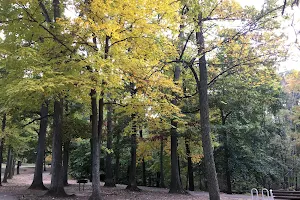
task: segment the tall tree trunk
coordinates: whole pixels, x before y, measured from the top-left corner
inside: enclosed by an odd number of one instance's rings
[[[10,167],[11,161],[12,148],[13,147],[9,146],[7,155],[7,159],[5,171],[3,181],[3,183],[7,183],[8,176]]]
[[[64,186],[68,186],[69,185],[68,182],[68,173],[69,157],[70,146],[70,142],[69,140],[65,142],[64,143],[63,147],[64,145],[63,158],[63,172],[64,172],[63,176],[64,180],[63,179],[64,183]]]
[[[188,187],[190,191],[194,191],[194,179],[193,170],[192,161],[190,149],[189,142],[186,137],[185,140],[186,152],[188,164],[188,186],[190,187]]]
[[[0,151],[0,186],[2,186],[2,168],[3,158],[4,142],[4,137],[1,138]],[[4,133],[6,126],[6,114],[4,113],[2,121],[2,128],[1,126],[2,133]]]
[[[46,166],[46,151],[44,151],[43,162],[44,168],[44,172],[47,171]]]
[[[136,176],[136,155],[137,143],[136,136],[137,128],[135,120],[136,116],[137,115],[133,114],[131,115],[132,125],[132,129],[133,133],[131,135],[131,158],[129,176],[129,182],[127,187],[125,188],[133,191],[139,191],[141,190],[137,187]],[[131,91],[130,91],[132,99],[134,97],[137,92],[136,88],[134,83],[130,83],[130,87]]]
[[[171,181],[169,193],[178,193],[185,194],[186,192],[183,188],[182,183],[180,179],[179,167],[178,162],[178,152],[177,154],[178,140],[177,121],[174,119],[171,120],[171,125],[172,127],[170,133],[171,131]],[[183,31],[184,25],[182,24],[180,25],[179,42],[179,46],[178,51],[179,49],[179,56],[183,50],[182,41],[184,36],[184,32]],[[175,66],[173,82],[174,81],[177,85],[179,80],[181,71],[180,72],[180,67],[177,63]],[[172,101],[172,104],[176,106],[178,104],[176,96]]]
[[[120,172],[119,174],[120,166],[120,136],[121,136],[119,132],[115,133],[117,134],[116,137],[115,154],[116,158],[115,169],[115,183],[119,183],[119,176]]]
[[[164,158],[163,160],[164,156],[164,138],[162,134],[161,133],[160,140],[160,186],[161,188],[165,188],[164,177],[164,168],[163,164]]]
[[[98,115],[97,110],[96,91],[95,89],[91,89],[91,94],[90,92],[91,100],[92,114],[91,118],[92,124],[92,172],[92,193],[90,197],[89,196],[89,200],[101,200],[100,187],[100,142],[99,138],[102,133],[103,115],[103,107],[104,105],[103,100],[103,96],[99,101],[99,122],[97,127],[97,125],[98,119],[97,121]]]
[[[132,191],[139,191],[141,190],[137,187],[136,176],[136,152],[137,144],[135,130],[136,132],[136,127],[134,127],[134,132],[135,133],[131,134],[131,160],[129,176],[129,182],[127,187],[125,188]]]
[[[44,102],[41,106],[40,113],[41,116],[39,133],[38,137],[38,141],[37,154],[35,165],[35,169],[33,181],[29,189],[45,190],[48,189],[44,186],[43,181],[43,164],[45,156],[46,135],[47,130],[48,118],[48,102]]]
[[[111,104],[108,104],[107,109],[107,149],[110,150],[112,149],[113,131],[112,117],[113,113],[113,109]],[[112,159],[112,153],[107,153],[106,156],[106,174],[105,185],[103,186],[110,187],[116,187],[113,176]]]
[[[51,183],[48,193],[47,191],[47,195],[56,196],[58,197],[63,196],[67,196],[64,189],[63,179],[62,154],[62,128],[63,106],[63,100],[61,99],[59,100],[55,100],[54,105],[53,127],[52,151],[52,165],[51,163],[52,170]]]
[[[143,186],[146,186],[146,165],[144,157],[142,159],[142,174]],[[140,137],[143,138],[143,131],[141,130],[138,132],[140,133]]]
[[[196,35],[197,42],[198,48],[198,54],[201,56],[199,60],[200,82],[196,85],[198,86],[199,96],[200,116],[202,138],[202,142],[206,172],[208,183],[208,188],[210,200],[220,200],[219,188],[214,160],[213,151],[210,133],[209,109],[208,98],[208,87],[207,82],[208,84],[207,77],[208,79],[206,61],[204,50],[205,49],[203,31],[202,12],[198,16],[198,22],[199,30]]]
[[[227,189],[226,193],[228,194],[232,194],[231,176],[230,166],[229,165],[230,153],[228,147],[228,138],[226,130],[224,129],[222,132],[223,136],[222,141],[223,139],[224,151],[225,171],[226,181]],[[223,110],[221,109],[220,110],[221,112],[222,124],[224,127],[226,123],[226,119],[228,115],[225,115]]]

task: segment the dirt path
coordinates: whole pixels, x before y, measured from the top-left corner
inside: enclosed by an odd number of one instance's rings
[[[192,192],[188,195],[179,195],[169,194],[167,189],[158,188],[152,187],[139,187],[143,190],[140,192],[132,192],[125,190],[126,185],[118,185],[114,188],[101,187],[102,196],[104,200],[160,200],[208,200],[208,193],[196,191],[197,192]],[[46,191],[41,191],[29,190],[27,189],[30,185],[32,181],[34,169],[32,168],[21,168],[21,175],[15,175],[13,179],[7,181],[10,182],[3,185],[0,189],[0,200],[16,200],[20,199],[25,200],[51,200],[54,198],[43,196]],[[70,198],[60,198],[60,200],[72,199],[73,200],[87,200],[92,191],[91,183],[86,184],[84,191],[78,191],[78,185],[75,180],[69,180],[70,186],[64,188],[68,194],[74,194],[77,196]],[[233,195],[221,194],[221,200],[250,200],[252,197],[245,195]],[[50,172],[45,172],[43,176],[44,178],[44,183],[46,187],[49,187],[51,178]],[[101,185],[103,186],[103,182]]]

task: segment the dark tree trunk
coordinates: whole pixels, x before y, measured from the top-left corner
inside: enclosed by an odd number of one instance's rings
[[[4,142],[4,138],[5,137],[1,138],[0,154],[0,186],[2,186],[2,168],[3,158]],[[4,114],[3,117],[2,121],[2,125],[1,129],[3,133],[4,132],[6,127],[6,114]]]
[[[161,135],[160,140],[160,186],[161,188],[165,188],[164,177],[164,168],[163,164],[164,158],[163,160],[164,156],[164,141],[163,143],[164,138],[163,135]]]
[[[64,145],[63,160],[63,169],[64,175],[63,173],[64,182],[64,186],[68,186],[69,185],[68,182],[68,173],[69,157],[70,145],[70,141],[65,141],[63,147]]]
[[[13,147],[9,146],[7,155],[7,159],[5,171],[3,181],[3,183],[7,183],[8,176],[9,172],[11,165],[10,167],[11,161],[12,155],[11,157],[12,152],[12,148]]]
[[[208,182],[208,188],[210,200],[220,200],[219,188],[216,171],[215,165],[212,145],[210,133],[209,109],[208,100],[207,70],[206,61],[204,50],[205,47],[204,42],[202,18],[202,12],[198,16],[198,22],[199,30],[196,35],[197,42],[200,59],[199,61],[200,81],[197,83],[199,94],[200,118],[202,138],[202,143],[204,155],[204,159],[206,171],[206,174]]]
[[[53,127],[52,151],[52,163],[51,165],[52,169],[51,184],[49,190],[46,194],[52,196],[60,197],[63,196],[67,196],[64,189],[63,179],[62,154],[62,127],[63,107],[63,103],[62,99],[58,100],[55,100],[54,105]]]
[[[91,100],[92,114],[91,118],[92,124],[92,147],[93,145],[92,152],[92,193],[90,197],[89,196],[89,200],[101,200],[100,187],[100,137],[101,133],[102,135],[103,115],[103,107],[104,105],[103,100],[103,96],[99,101],[99,122],[97,127],[97,125],[98,119],[96,95],[96,91],[95,89],[91,89],[91,94],[90,92]]]
[[[116,158],[115,169],[115,183],[119,183],[119,178],[120,162],[120,136],[121,136],[119,132],[115,133],[117,134],[116,137],[115,154]]]
[[[146,165],[144,157],[142,159],[142,174],[143,186],[146,186]],[[143,138],[143,131],[142,130],[138,131],[140,132],[140,137]]]
[[[192,161],[190,149],[189,142],[186,138],[185,140],[186,152],[188,164],[188,186],[190,187],[188,187],[190,191],[194,191],[194,179],[193,170]]]
[[[10,159],[10,164],[9,168],[8,179],[12,179],[14,174],[15,166],[15,162],[14,158],[15,160],[13,153],[13,151]]]
[[[39,133],[38,138],[37,156],[36,159],[34,176],[33,181],[29,189],[45,190],[48,189],[44,186],[43,181],[43,163],[45,159],[45,154],[46,136],[48,120],[47,115],[48,117],[48,104],[47,102],[42,104],[40,112],[41,116]]]
[[[137,144],[135,130],[136,132],[136,127],[134,127],[134,132],[131,136],[131,160],[129,176],[129,182],[127,187],[125,188],[132,191],[139,191],[141,190],[137,187],[136,176],[136,152]]]
[[[230,153],[228,147],[228,138],[226,130],[224,128],[223,133],[223,138],[224,151],[225,171],[226,181],[227,189],[226,193],[228,194],[232,194],[231,176],[230,166],[229,165]],[[222,120],[222,125],[224,126],[226,122],[226,119],[228,115],[225,115],[223,110],[221,109],[220,108]]]
[[[20,173],[20,171],[21,161],[18,161],[17,164],[17,175],[21,174]]]
[[[44,151],[43,162],[44,167],[44,171],[47,171],[46,166],[46,151]]]
[[[107,149],[110,150],[112,149],[113,131],[112,117],[113,113],[113,109],[111,104],[108,104],[107,109]],[[107,153],[106,156],[106,174],[105,185],[103,186],[110,187],[116,187],[113,176],[112,159],[112,153]]]
[[[175,119],[171,119],[171,127],[172,125],[171,132],[171,181],[169,193],[176,193],[185,194],[186,192],[183,188],[182,183],[180,179],[179,167],[178,162],[178,154],[177,152],[178,140],[177,123]],[[174,81],[177,85],[179,80],[181,71],[180,70],[180,66],[175,64],[175,68],[173,81]],[[179,40],[181,41],[183,39],[184,35],[183,31],[184,25],[180,24],[180,29]],[[176,97],[172,100],[172,104],[177,105],[178,105],[177,99]],[[179,48],[179,53],[180,55],[182,50],[183,52],[183,48],[181,43],[180,42]]]
[[[141,190],[137,187],[136,176],[136,150],[137,146],[136,135],[137,129],[135,120],[136,116],[137,115],[133,114],[131,116],[132,123],[133,121],[132,130],[133,132],[131,136],[131,159],[129,177],[129,182],[127,187],[125,188],[132,191],[139,191]],[[130,83],[131,94],[132,98],[134,97],[137,91],[134,83]]]

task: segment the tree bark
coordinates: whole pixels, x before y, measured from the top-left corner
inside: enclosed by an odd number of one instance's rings
[[[204,155],[204,159],[206,171],[206,174],[208,182],[208,188],[210,200],[220,200],[219,188],[214,160],[213,151],[210,133],[209,109],[208,98],[208,89],[207,82],[208,84],[207,77],[208,77],[207,72],[206,60],[204,50],[205,47],[204,42],[203,30],[202,13],[198,14],[198,22],[199,30],[196,34],[197,43],[198,47],[198,54],[201,56],[199,60],[200,82],[197,84],[198,88],[199,94],[200,118],[202,139],[202,143]]]
[[[131,135],[131,159],[129,175],[129,182],[127,187],[125,188],[132,191],[139,191],[141,190],[137,187],[136,176],[136,152],[137,146],[136,135],[137,129],[135,120],[136,116],[137,115],[133,114],[131,115],[132,125],[132,129],[133,133]],[[131,91],[130,91],[132,98],[133,98],[137,91],[134,83],[130,83],[130,87]]]
[[[108,104],[107,109],[107,149],[110,150],[112,149],[113,131],[112,117],[113,113],[113,109],[111,104]],[[110,187],[116,187],[113,176],[112,159],[112,153],[107,153],[106,156],[106,174],[105,185],[103,186]]]
[[[14,171],[15,167],[14,169],[15,164],[14,155],[13,154],[13,150],[11,155],[9,169],[8,175],[8,179],[12,179],[14,174]]]
[[[95,89],[91,89],[91,94],[90,92],[91,100],[92,114],[91,118],[92,124],[92,147],[93,145],[92,152],[92,193],[90,197],[89,196],[89,200],[101,200],[100,187],[100,142],[99,138],[102,133],[103,117],[103,100],[102,96],[99,102],[99,122],[97,127],[97,125],[98,119],[97,121],[98,115],[97,110],[96,91]]]
[[[171,133],[171,183],[169,192],[172,193],[176,193],[185,194],[186,192],[183,188],[180,178],[178,160],[178,155],[177,151],[178,141],[177,123],[175,119],[171,119],[171,126],[172,126],[170,131]],[[178,50],[180,55],[183,50],[183,47],[181,43],[183,39],[184,35],[183,31],[184,25],[182,24],[180,25],[179,42],[179,46]],[[180,72],[180,67],[177,63],[175,66],[173,82],[174,81],[177,85],[179,80],[181,71]],[[172,101],[172,104],[176,106],[178,104],[176,96]]]
[[[51,184],[49,190],[46,194],[51,196],[62,197],[67,196],[67,195],[64,189],[63,179],[62,156],[62,128],[63,106],[63,100],[61,99],[59,100],[55,100],[54,105],[53,127],[52,151],[52,162],[51,167],[52,167],[51,171],[52,173],[51,180]]]
[[[116,158],[115,169],[115,183],[119,183],[119,178],[120,162],[120,136],[121,136],[119,132],[115,133],[117,134],[116,137],[115,153]]]
[[[146,186],[146,165],[144,157],[142,159],[142,174],[143,186]],[[138,132],[140,133],[140,137],[143,138],[143,131],[141,130]]]
[[[17,164],[17,175],[21,174],[20,173],[20,171],[21,161],[18,161]]]
[[[35,169],[33,181],[29,189],[43,190],[47,190],[43,183],[43,166],[45,155],[46,136],[48,120],[47,115],[48,117],[48,103],[46,102],[44,102],[41,106],[40,112],[41,116],[39,133],[38,137],[38,141],[37,154],[35,165]]]
[[[1,138],[0,151],[0,186],[2,186],[2,168],[3,158],[4,142],[4,137]],[[4,133],[6,126],[6,114],[4,113],[2,121],[2,128],[1,126],[2,133]]]
[[[7,183],[8,176],[10,168],[11,160],[12,148],[13,147],[9,146],[7,155],[7,159],[5,171],[3,181],[3,183]]]
[[[134,126],[134,132],[131,136],[131,160],[129,176],[129,182],[127,187],[125,188],[132,191],[139,191],[141,190],[137,187],[136,176],[136,152],[137,144],[135,130],[136,132],[136,128]]]
[[[225,171],[226,181],[227,189],[226,193],[228,194],[232,194],[231,176],[230,166],[229,165],[230,153],[228,147],[228,138],[226,130],[225,129],[221,132],[223,132],[223,138],[224,151]],[[221,112],[222,124],[224,126],[226,122],[226,116],[223,111],[224,110],[220,109]]]
[[[65,142],[64,143],[63,147],[64,145],[63,160],[63,169],[64,175],[63,173],[64,182],[64,186],[68,186],[69,185],[68,182],[68,173],[69,157],[70,146],[70,142],[69,140]]]
[[[194,179],[193,170],[192,161],[190,149],[189,142],[186,137],[185,140],[186,152],[188,164],[188,187],[189,185],[188,189],[191,191],[194,191]]]
[[[160,186],[161,188],[165,188],[164,177],[164,167],[163,163],[164,159],[163,160],[164,156],[164,143],[163,141],[164,139],[163,135],[161,135],[160,140]]]

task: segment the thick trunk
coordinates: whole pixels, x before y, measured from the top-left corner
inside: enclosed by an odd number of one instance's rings
[[[178,143],[177,139],[178,135],[177,130],[177,122],[173,120],[172,119],[171,126],[172,124],[171,133],[171,178],[170,193],[180,193],[185,194],[186,192],[183,188],[182,184],[180,180],[179,166],[178,161],[178,156],[177,149]]]
[[[134,134],[131,135],[131,160],[129,176],[129,182],[127,187],[125,188],[133,191],[139,191],[141,190],[137,187],[136,176],[136,150],[137,146],[136,135],[134,131]],[[136,131],[135,128],[133,128],[135,132]]]
[[[163,164],[164,158],[163,160],[164,156],[164,144],[163,139],[164,139],[162,135],[161,134],[160,141],[160,186],[161,188],[165,188],[164,177],[164,168]]]
[[[45,148],[46,136],[48,120],[47,115],[48,117],[48,104],[47,102],[42,104],[40,112],[41,116],[40,126],[38,138],[38,142],[37,155],[36,159],[34,176],[33,181],[29,189],[45,190],[48,189],[44,186],[43,181],[43,165],[45,158]]]
[[[189,143],[186,138],[185,140],[186,152],[188,164],[188,186],[190,187],[188,187],[190,191],[194,191],[194,181],[193,170],[192,161],[190,149]]]
[[[4,142],[4,138],[1,138],[0,151],[0,186],[2,186],[2,170],[3,156]],[[5,130],[6,126],[6,114],[3,115],[2,124],[2,128],[1,126],[2,134]]]
[[[44,171],[47,171],[46,166],[46,151],[44,151],[43,163],[44,167]]]
[[[103,100],[102,96],[99,102],[99,122],[97,127],[97,125],[98,119],[97,121],[98,115],[97,111],[96,90],[92,89],[90,94],[91,96],[91,100],[92,114],[91,118],[92,124],[92,172],[92,194],[89,198],[89,200],[101,200],[100,187],[100,142],[99,138],[102,133],[103,115]]]
[[[144,157],[142,159],[142,174],[143,186],[146,186],[146,165]],[[143,138],[143,131],[141,130],[138,132],[140,133],[140,137]]]
[[[64,180],[63,179],[64,183],[64,186],[68,186],[69,185],[68,182],[68,171],[69,159],[70,141],[65,141],[63,147],[64,145],[63,160],[63,172],[64,172],[63,176]]]
[[[108,104],[107,109],[107,149],[110,150],[112,149],[113,131],[112,130],[113,126],[112,121],[113,109],[111,104]],[[114,187],[116,186],[113,178],[112,158],[113,153],[107,153],[106,156],[106,174],[105,185],[103,186],[110,187]]]
[[[180,178],[179,168],[178,161],[178,155],[177,151],[178,141],[177,122],[175,120],[171,120],[171,127],[172,125],[171,132],[171,178],[170,193],[186,193],[186,192],[183,188]],[[176,82],[179,80],[180,74],[180,68],[177,64],[175,67],[174,78],[174,82]],[[177,105],[178,104],[176,99],[175,99],[171,102],[175,105]]]
[[[136,136],[137,128],[135,120],[136,116],[137,115],[133,114],[131,115],[131,119],[133,123],[132,128],[131,143],[131,160],[130,164],[129,181],[128,186],[125,188],[133,191],[139,191],[141,190],[137,187],[136,176],[136,155],[137,143]],[[134,97],[137,92],[136,88],[134,83],[130,83],[131,95],[132,99]]]
[[[14,174],[15,166],[15,159],[14,161],[15,158],[13,154],[13,153],[12,151],[12,155],[11,155],[9,168],[8,179],[12,179]]]
[[[210,200],[220,200],[219,188],[214,160],[213,151],[210,133],[209,109],[208,100],[207,71],[206,60],[204,52],[205,47],[204,42],[202,18],[202,14],[198,14],[198,22],[199,30],[196,35],[198,48],[199,48],[199,55],[201,56],[199,61],[200,81],[197,85],[198,87],[199,94],[200,118],[201,126],[202,142],[206,172],[208,183],[208,188]]]
[[[60,196],[67,196],[64,189],[63,179],[62,156],[62,127],[63,107],[63,103],[62,99],[58,100],[55,100],[54,105],[53,127],[52,151],[52,165],[51,163],[52,170],[51,183],[48,193],[47,191],[47,195],[55,196],[59,197]]]
[[[7,155],[7,159],[5,171],[3,181],[3,183],[7,183],[8,176],[11,162],[11,158],[12,150],[11,146],[9,146]]]

